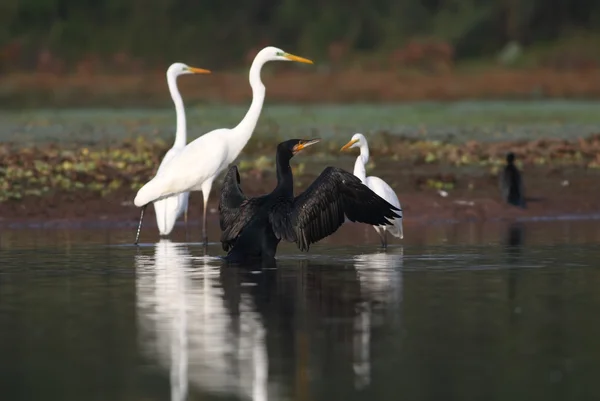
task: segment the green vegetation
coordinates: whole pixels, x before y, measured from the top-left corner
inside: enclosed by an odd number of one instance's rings
[[[334,147],[356,132],[361,132],[369,136],[375,132],[386,132],[392,135],[447,142],[528,140],[557,138],[571,140],[600,132],[600,104],[596,101],[577,101],[548,100],[544,101],[499,101],[423,102],[388,104],[314,105],[288,105],[267,101],[254,134],[247,146],[262,146],[295,137],[319,137],[324,140],[318,147]],[[59,143],[63,146],[118,146],[122,140],[145,136],[148,140],[160,139],[171,144],[174,138],[175,114],[171,104],[167,108],[151,110],[144,109],[22,110],[0,113],[0,142],[9,142],[20,145]],[[188,142],[215,128],[235,126],[247,110],[249,104],[237,105],[187,105]],[[369,139],[370,146],[379,147],[376,139]]]
[[[380,50],[401,51],[396,56],[404,61],[423,51],[435,53],[438,58],[493,57],[509,43],[514,42],[524,45],[543,45],[583,31],[599,34],[600,18],[600,2],[593,0],[410,0],[363,0],[350,3],[337,0],[286,0],[278,2],[267,0],[244,0],[191,2],[180,0],[158,0],[130,1],[102,0],[83,2],[75,0],[3,0],[0,15],[0,66],[6,69],[34,67],[42,62],[51,63],[54,57],[71,65],[76,62],[95,63],[100,58],[117,65],[135,68],[140,62],[161,65],[184,56],[191,62],[210,60],[213,68],[241,65],[248,52],[267,43],[271,43],[316,57],[327,57],[333,61],[341,59],[350,51],[371,52]],[[505,57],[510,58],[511,50],[505,48]]]
[[[17,200],[27,196],[42,196],[58,192],[85,191],[103,196],[118,190],[135,191],[153,176],[160,161],[170,145],[160,140],[150,142],[140,137],[135,140],[128,140],[118,147],[65,149],[54,146],[15,148],[5,144],[0,147],[0,152],[3,162],[0,168],[0,201]],[[493,176],[504,163],[504,156],[508,150],[513,150],[517,155],[519,163],[558,167],[571,166],[590,168],[600,168],[600,134],[576,141],[556,140],[545,140],[497,143],[470,142],[465,144],[459,144],[437,141],[401,138],[381,133],[376,136],[370,151],[379,160],[386,160],[401,165],[415,166],[429,164],[460,166],[477,166]],[[245,149],[243,157],[237,162],[243,176],[262,174],[273,169],[274,158],[264,155],[273,155],[275,145],[258,142]],[[305,155],[294,167],[294,174],[298,176],[298,185],[302,185],[301,176],[314,173],[312,169],[339,158],[341,142],[332,141],[330,145]],[[453,183],[443,180],[427,181],[427,186],[440,189],[452,189]]]

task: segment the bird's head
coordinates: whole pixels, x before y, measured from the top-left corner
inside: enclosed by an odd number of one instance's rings
[[[351,140],[340,149],[340,151],[343,151],[348,150],[352,148],[360,147],[362,145],[367,143],[366,139],[363,134],[357,133],[352,136]]]
[[[203,69],[189,66],[183,63],[175,62],[168,68],[167,73],[168,76],[171,75],[175,77],[186,74],[209,74],[212,72],[209,70]]]
[[[278,146],[277,151],[283,155],[288,155],[290,158],[308,147],[318,143],[321,139],[312,139],[308,140],[300,139],[292,139],[287,141],[281,142]]]
[[[260,59],[265,62],[268,61],[294,61],[309,64],[314,64],[311,60],[288,53],[278,48],[272,46],[268,46],[263,49],[257,54],[256,59]]]
[[[513,152],[508,152],[506,156],[506,160],[508,164],[514,164],[515,158],[515,156]]]

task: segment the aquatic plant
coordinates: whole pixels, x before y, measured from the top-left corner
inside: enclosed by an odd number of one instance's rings
[[[150,140],[141,137],[123,141],[119,146],[68,148],[51,145],[35,147],[19,147],[9,144],[0,144],[0,201],[17,200],[30,196],[39,197],[59,192],[87,191],[102,197],[121,189],[133,193],[155,174],[158,164],[170,145],[161,140]],[[371,152],[377,162],[391,161],[404,165],[444,165],[477,167],[494,176],[504,164],[505,154],[510,150],[516,154],[519,165],[536,165],[557,168],[565,167],[600,168],[600,134],[571,141],[559,140],[514,141],[497,143],[471,141],[464,144],[407,138],[381,133],[372,140]],[[264,154],[272,154],[274,143],[258,142],[249,147],[237,162],[242,174],[254,174],[261,179],[273,169],[274,159]],[[335,164],[340,156],[337,144],[314,151],[311,156],[314,163],[299,163],[293,166],[298,186],[302,185],[302,176],[309,173],[313,164]],[[433,180],[425,184],[429,187],[451,189],[447,180]],[[367,169],[375,168],[373,163]]]

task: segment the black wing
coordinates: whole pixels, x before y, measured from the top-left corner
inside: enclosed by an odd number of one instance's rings
[[[327,167],[315,181],[301,194],[295,198],[292,208],[289,212],[289,217],[284,221],[279,220],[277,224],[272,224],[276,237],[296,243],[301,251],[308,250],[310,245],[334,233],[344,222],[346,216],[350,221],[376,225],[391,225],[387,218],[392,219],[400,216],[393,212],[398,209],[377,195],[352,174],[339,168]]]
[[[220,226],[222,232],[221,239],[223,250],[227,251],[232,247],[244,226],[246,225],[253,215],[252,211],[254,202],[243,194],[240,185],[240,176],[236,165],[229,168],[229,169],[224,179],[221,191],[219,204]]]

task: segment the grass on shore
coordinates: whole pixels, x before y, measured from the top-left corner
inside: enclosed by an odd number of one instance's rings
[[[8,144],[0,145],[0,202],[19,199],[30,196],[39,197],[62,191],[86,191],[103,196],[117,190],[128,189],[134,192],[153,176],[163,156],[171,145],[161,140],[149,141],[142,137],[132,140],[126,140],[121,145],[107,148],[77,148],[67,149],[52,145],[37,147],[14,147]],[[518,164],[558,167],[600,168],[600,134],[572,141],[556,139],[544,140],[499,142],[491,143],[471,141],[464,144],[404,138],[380,132],[370,140],[371,153],[375,156],[409,166],[430,165],[474,166],[483,169],[489,174],[495,175],[503,164],[506,152],[511,151],[517,154]],[[275,143],[250,142],[237,162],[242,174],[273,169]],[[342,144],[328,140],[327,145],[315,150],[295,166],[295,174],[301,175],[305,170],[306,163],[315,164],[330,162],[340,156],[339,149]]]

